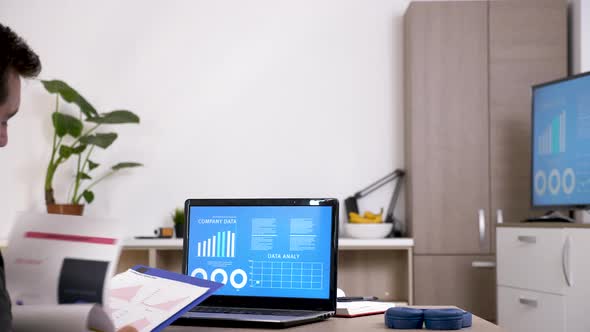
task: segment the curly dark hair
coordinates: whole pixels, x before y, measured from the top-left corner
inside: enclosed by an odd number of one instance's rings
[[[7,80],[7,74],[10,68],[14,69],[21,77],[30,78],[36,77],[41,70],[41,63],[37,54],[27,45],[25,41],[13,32],[10,28],[0,24],[0,104],[4,103],[8,95]]]

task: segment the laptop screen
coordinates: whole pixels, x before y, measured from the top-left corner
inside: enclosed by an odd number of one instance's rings
[[[188,232],[185,242],[186,258],[186,273],[193,276],[224,283],[224,287],[220,288],[214,295],[255,297],[330,299],[331,279],[332,246],[334,229],[333,206],[309,205],[304,206],[255,206],[211,205],[187,206]]]

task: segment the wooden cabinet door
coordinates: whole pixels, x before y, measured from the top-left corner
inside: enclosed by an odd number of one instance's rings
[[[489,182],[488,57],[487,2],[412,2],[406,13],[405,20],[406,158],[408,173],[408,190],[407,213],[412,235],[416,241],[415,254],[478,254],[490,252],[489,219]],[[488,229],[480,240],[480,228]],[[478,224],[481,216],[484,225]]]
[[[531,85],[567,76],[567,0],[522,0],[520,1],[489,1],[489,70],[491,194],[491,211],[494,224],[498,216],[498,210],[502,211],[503,221],[508,222],[517,222],[531,216],[542,214],[544,212],[530,210],[531,188],[530,172],[531,168]]]
[[[420,255],[414,257],[414,301],[416,305],[451,305],[459,307],[487,320],[496,321],[496,292],[495,269],[485,264],[494,262],[494,256],[424,256]]]

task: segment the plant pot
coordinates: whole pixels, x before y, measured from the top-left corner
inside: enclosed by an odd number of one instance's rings
[[[176,237],[179,238],[183,238],[184,234],[184,224],[176,224],[174,225]]]
[[[84,205],[76,204],[48,204],[46,205],[47,209],[47,212],[51,214],[55,214],[76,215],[81,216],[83,215]]]

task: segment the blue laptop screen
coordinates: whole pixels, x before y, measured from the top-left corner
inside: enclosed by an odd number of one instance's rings
[[[189,275],[224,283],[226,285],[217,291],[215,295],[306,298],[328,299],[330,288],[330,274],[332,218],[331,206],[190,206],[187,271]]]

